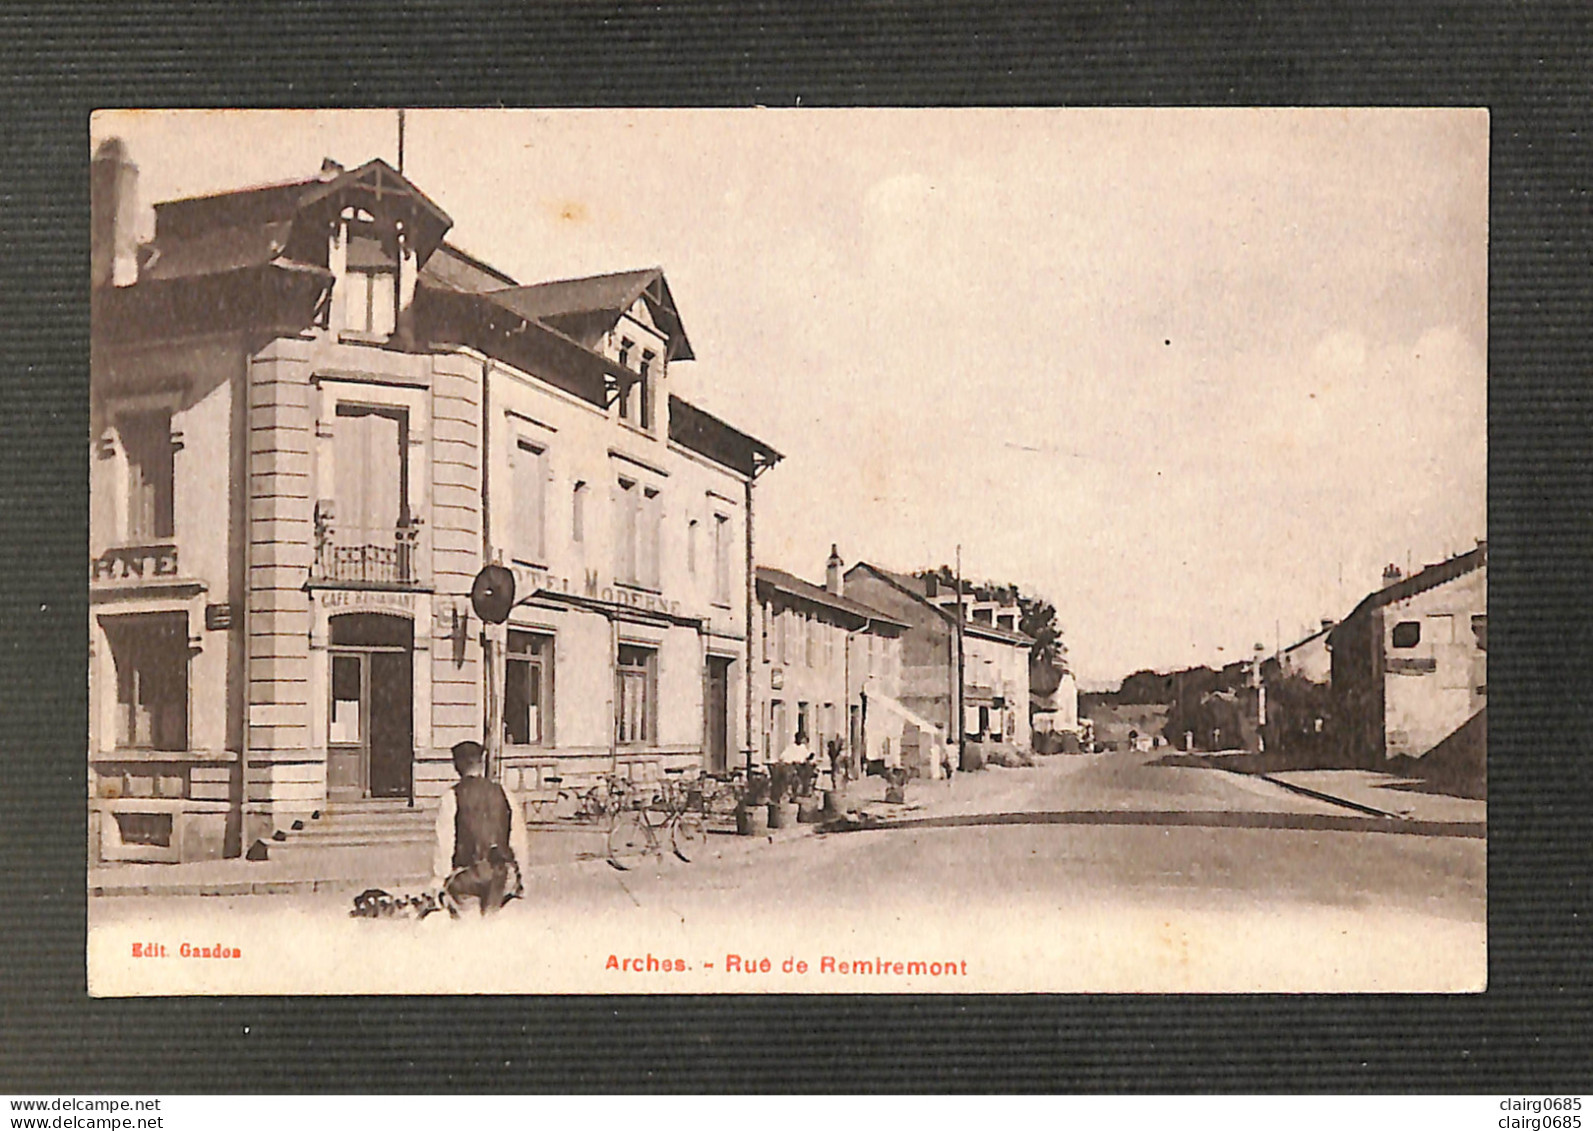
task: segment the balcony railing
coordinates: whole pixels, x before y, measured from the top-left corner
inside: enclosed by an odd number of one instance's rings
[[[314,575],[319,581],[368,584],[407,585],[420,581],[419,519],[412,519],[392,526],[376,527],[341,526],[334,521],[330,508],[318,508],[316,552]]]

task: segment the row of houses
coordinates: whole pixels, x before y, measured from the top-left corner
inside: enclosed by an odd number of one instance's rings
[[[715,772],[777,758],[798,730],[854,761],[934,771],[963,732],[977,740],[1028,745],[1027,644],[1012,609],[977,609],[907,576],[833,556],[824,586],[755,565],[754,484],[782,453],[673,392],[672,369],[695,355],[665,275],[658,267],[528,286],[446,240],[453,220],[415,184],[381,160],[278,184],[156,204],[153,239],[136,239],[136,170],[120,142],[108,141],[94,156],[89,569],[89,774],[91,851],[96,859],[187,860],[236,854],[341,806],[427,808],[452,783],[451,745],[483,736],[489,690],[501,695],[503,781],[522,793],[611,772],[644,779],[687,766]],[[522,599],[505,626],[484,626],[471,612],[470,584],[488,562],[512,569]],[[489,640],[504,660],[489,677]]]
[[[1406,576],[1392,564],[1384,572],[1382,586],[1365,597],[1342,620],[1324,619],[1317,629],[1272,655],[1234,663],[1219,670],[1199,668],[1165,674],[1137,672],[1117,692],[1084,697],[1096,737],[1106,745],[1264,751],[1285,763],[1382,769],[1420,767],[1424,777],[1443,779],[1466,793],[1484,790],[1487,683],[1487,543],[1481,540],[1474,548]]]

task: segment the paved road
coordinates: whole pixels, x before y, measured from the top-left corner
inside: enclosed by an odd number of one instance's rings
[[[594,861],[536,871],[526,900],[490,921],[367,922],[346,919],[347,898],[327,895],[222,899],[105,899],[93,901],[90,958],[97,991],[249,989],[277,992],[334,986],[372,991],[525,990],[668,992],[715,990],[892,991],[1464,990],[1482,988],[1486,976],[1485,843],[1478,837],[1369,831],[1389,827],[1251,778],[1179,765],[1139,753],[1050,758],[1031,770],[998,770],[913,787],[904,827],[752,842],[710,837],[711,855],[688,866],[670,859],[620,873]],[[245,959],[219,962],[130,961],[124,954],[134,940],[171,941],[191,935],[245,948]],[[481,963],[462,972],[453,954],[466,935]],[[610,968],[610,960],[640,959],[642,972]],[[768,958],[768,972],[725,969]]]

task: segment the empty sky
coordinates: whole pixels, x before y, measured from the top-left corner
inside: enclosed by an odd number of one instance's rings
[[[699,360],[673,368],[674,389],[787,454],[758,484],[758,560],[818,580],[832,540],[846,557],[903,569],[950,563],[960,541],[966,575],[1014,582],[1055,602],[1076,671],[1091,683],[1143,668],[1222,662],[1295,639],[1321,616],[1343,616],[1392,562],[1419,567],[1486,537],[1487,116],[1481,111],[744,110],[704,112],[410,111],[405,172],[456,220],[450,240],[527,282],[662,264]],[[102,114],[92,131],[127,141],[145,202],[309,175],[328,155],[348,165],[397,154],[393,112]]]

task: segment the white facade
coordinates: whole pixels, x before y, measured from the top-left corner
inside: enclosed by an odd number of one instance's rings
[[[1486,652],[1483,646],[1487,607],[1487,570],[1487,565],[1383,607],[1384,687],[1384,719],[1387,756],[1421,757],[1486,706]]]

